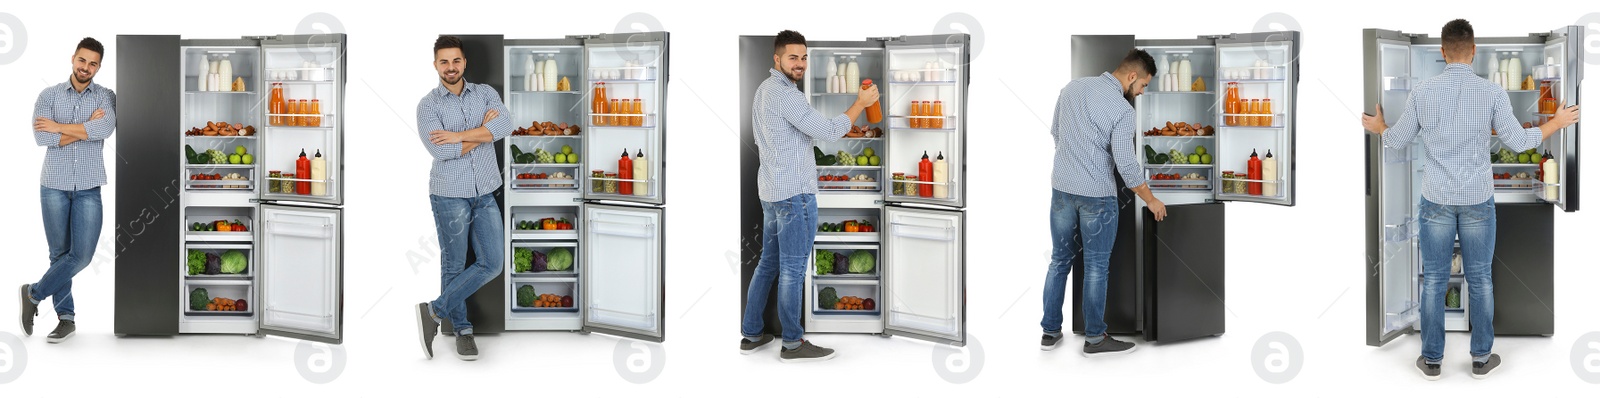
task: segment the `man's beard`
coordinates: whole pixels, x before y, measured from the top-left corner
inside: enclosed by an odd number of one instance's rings
[[[792,70],[785,71],[784,74],[792,80],[797,82],[803,80],[804,76],[804,71],[802,70],[797,72]]]
[[[1130,106],[1134,106],[1135,102],[1135,97],[1133,93],[1132,94],[1132,89],[1133,83],[1130,83],[1126,88],[1124,92],[1124,99],[1128,102]]]
[[[92,80],[93,76],[91,75],[87,78],[80,78],[78,73],[74,73],[73,76],[77,83],[82,84],[87,84]],[[82,73],[86,75],[88,73]]]
[[[461,81],[462,77],[460,73],[456,71],[456,76],[453,81],[449,78],[441,75],[440,80],[448,85],[453,85],[457,84]]]

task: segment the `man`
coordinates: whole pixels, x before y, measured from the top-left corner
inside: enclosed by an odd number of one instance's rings
[[[423,348],[428,358],[433,358],[432,341],[441,324],[441,318],[449,320],[443,333],[455,336],[456,354],[461,360],[474,361],[478,355],[471,324],[467,319],[465,300],[501,272],[503,259],[501,244],[503,238],[501,214],[494,196],[502,181],[493,143],[509,135],[513,128],[509,112],[494,89],[486,85],[465,82],[463,74],[467,65],[460,40],[452,36],[440,36],[434,46],[434,65],[441,84],[422,98],[417,108],[417,126],[422,143],[433,158],[430,176],[430,196],[441,252],[441,294],[436,300],[417,304],[416,308]],[[478,261],[464,265],[469,241]]]
[[[1386,125],[1380,103],[1374,116],[1362,116],[1364,129],[1380,134],[1385,148],[1405,149],[1420,134],[1425,147],[1423,189],[1419,210],[1422,223],[1419,244],[1424,276],[1421,296],[1422,352],[1415,364],[1426,380],[1439,380],[1444,344],[1444,299],[1456,240],[1459,235],[1470,306],[1472,377],[1485,378],[1502,363],[1498,355],[1492,353],[1494,303],[1491,262],[1494,254],[1496,217],[1489,160],[1482,153],[1491,144],[1491,134],[1485,129],[1493,127],[1504,146],[1519,152],[1538,146],[1544,138],[1578,121],[1578,107],[1562,107],[1548,123],[1536,128],[1522,128],[1516,119],[1505,90],[1476,75],[1471,65],[1476,51],[1472,26],[1460,18],[1444,25],[1441,36],[1443,55],[1447,64],[1441,74],[1420,83],[1410,94],[1403,113],[1394,126]]]
[[[1082,352],[1085,357],[1128,353],[1135,349],[1134,344],[1113,339],[1106,335],[1104,312],[1110,253],[1115,241],[1118,219],[1117,188],[1113,168],[1143,201],[1158,221],[1166,217],[1164,203],[1153,196],[1136,158],[1133,99],[1143,93],[1156,69],[1153,58],[1143,50],[1131,50],[1114,71],[1072,81],[1060,91],[1051,132],[1056,143],[1052,179],[1053,194],[1051,212],[1052,257],[1045,281],[1042,350],[1055,350],[1063,338],[1062,328],[1064,291],[1075,253],[1081,248],[1084,258],[1083,307],[1086,339]]]
[[[104,142],[115,129],[115,93],[92,81],[100,68],[104,50],[102,44],[93,38],[84,38],[79,42],[71,59],[74,71],[67,82],[51,86],[40,93],[35,105],[33,127],[36,144],[47,148],[41,179],[40,198],[46,239],[50,253],[50,266],[37,283],[21,285],[21,325],[25,335],[31,335],[39,303],[48,296],[52,298],[59,324],[46,338],[49,343],[60,343],[75,334],[75,309],[72,293],[72,278],[89,264],[93,257],[102,225],[101,187],[107,183],[103,157]]]
[[[812,139],[835,141],[847,133],[866,107],[877,102],[879,95],[876,85],[860,90],[854,103],[843,114],[828,118],[810,107],[798,84],[804,77],[808,62],[806,39],[799,33],[785,29],[775,39],[772,75],[758,87],[754,97],[753,127],[761,164],[758,174],[759,194],[763,209],[762,251],[758,265],[751,280],[742,325],[741,354],[751,354],[771,342],[774,337],[763,333],[763,312],[774,280],[778,282],[779,315],[783,339],[780,360],[786,362],[831,360],[835,350],[816,346],[803,339],[803,327],[801,323],[802,285],[812,250],[817,220],[815,159],[812,154]]]

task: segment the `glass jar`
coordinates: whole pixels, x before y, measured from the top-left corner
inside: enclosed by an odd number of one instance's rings
[[[910,118],[909,122],[910,128],[922,128],[923,126],[922,112],[921,101],[913,101],[910,105]]]
[[[310,107],[307,113],[313,115],[308,118],[306,125],[309,127],[320,127],[322,124],[320,106],[320,101],[316,99],[312,99],[310,102]]]
[[[618,181],[614,180],[619,177],[617,177],[617,173],[605,173],[604,178],[610,179],[604,181],[604,193],[610,194],[614,194],[618,193]]]
[[[920,185],[915,183],[903,183],[903,189],[896,193],[905,196],[917,196],[919,193],[919,189]],[[905,175],[905,181],[918,181],[918,175]]]
[[[607,117],[607,124],[614,126],[622,126],[626,124],[625,122],[626,118],[617,116],[618,114],[627,113],[627,111],[623,109],[621,101],[613,98],[608,100],[610,101],[608,114],[612,115]]]
[[[272,181],[270,183],[278,185],[278,193],[291,194],[296,192],[296,186],[295,182],[287,179]],[[292,178],[296,176],[292,174],[285,176],[281,176],[284,178]]]
[[[1236,177],[1233,171],[1222,171],[1221,174],[1223,193],[1232,193],[1234,190],[1234,186],[1236,182],[1231,180]]]
[[[593,170],[591,173],[591,193],[603,193],[604,184],[599,180],[594,180],[600,178],[605,178],[605,173],[601,170]]]
[[[269,190],[269,193],[280,193],[281,191],[279,183],[274,179],[282,178],[281,171],[275,170],[270,171],[268,176],[269,180],[268,186]]]
[[[891,193],[897,194],[904,191],[904,187],[906,184],[902,181],[905,181],[905,173],[901,172],[892,173],[892,178],[893,184]]]

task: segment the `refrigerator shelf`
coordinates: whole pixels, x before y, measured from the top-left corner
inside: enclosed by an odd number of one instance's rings
[[[513,282],[541,282],[564,283],[576,283],[579,275],[577,271],[571,270],[566,271],[549,271],[539,272],[511,273]]]
[[[574,307],[550,308],[526,307],[522,307],[514,305],[511,309],[512,312],[527,313],[549,313],[572,312],[578,312],[580,308],[576,308],[576,302]]]
[[[1148,164],[1143,167],[1149,169],[1209,169],[1214,167],[1216,165],[1210,164]]]
[[[1540,166],[1539,164],[1535,164],[1527,163],[1529,164],[1519,163],[1491,163],[1491,167],[1523,167],[1536,168]]]
[[[185,183],[185,188],[189,190],[204,191],[254,191],[254,184],[249,180],[191,180]]]
[[[510,166],[513,168],[577,168],[581,166],[581,164],[575,163],[569,163],[565,164],[557,163],[525,163],[517,164],[515,163]]]
[[[840,233],[828,232],[826,233],[820,232],[815,235],[814,243],[878,243],[880,240],[879,233],[875,232],[861,233],[860,232],[854,233],[838,232]]]
[[[218,286],[241,286],[248,287],[253,285],[253,282],[248,278],[222,279],[218,278],[204,279],[186,279],[185,281],[186,291],[193,291],[195,287]]]
[[[1157,189],[1173,191],[1211,191],[1211,185],[1209,180],[1151,180],[1147,183],[1151,189]]]
[[[1279,189],[1279,195],[1270,196],[1262,195],[1239,194],[1221,193],[1217,195],[1217,199],[1228,200],[1257,199],[1264,198],[1282,198],[1282,189]]]
[[[581,138],[581,135],[512,135],[507,138],[513,140],[520,142],[531,141],[536,141],[540,139],[577,139]]]
[[[823,315],[867,315],[874,316],[881,315],[881,310],[834,310],[814,309],[812,314]]]
[[[1183,136],[1179,135],[1169,136],[1156,135],[1154,136],[1142,136],[1142,138],[1147,140],[1152,139],[1214,139],[1216,135],[1205,135]]]
[[[1171,95],[1194,94],[1199,94],[1210,95],[1214,94],[1214,91],[1151,91],[1144,94],[1149,95]]]
[[[206,285],[208,281],[250,281],[254,277],[246,273],[247,274],[233,274],[211,275],[185,275],[184,278],[188,284],[196,286]]]
[[[894,81],[888,82],[894,85],[899,86],[909,85],[914,87],[917,86],[952,86],[957,84],[958,82],[950,80],[941,80],[937,81]]]
[[[826,181],[828,182],[819,181],[818,189],[822,191],[837,191],[850,192],[854,191],[865,192],[876,192],[879,188],[878,182],[857,182],[835,181]]]
[[[644,131],[649,131],[655,129],[656,125],[628,126],[604,125],[597,125],[591,124],[587,127],[592,130],[598,129],[605,130],[623,130],[628,129]]]
[[[914,128],[906,127],[892,127],[888,130],[900,132],[923,132],[946,133],[954,133],[958,131],[952,128],[940,129]]]
[[[849,273],[843,274],[828,274],[824,275],[814,274],[812,276],[818,284],[830,284],[839,281],[869,281],[869,284],[879,284],[879,277],[875,266],[873,272],[854,274]]]
[[[197,136],[184,135],[183,133],[179,133],[187,140],[193,139],[202,140],[220,140],[243,139],[253,140],[257,138],[257,135],[243,136],[244,135],[236,136],[223,136],[219,135],[215,136],[207,136],[203,135]]]
[[[513,230],[512,235],[512,240],[538,240],[542,241],[555,240],[574,240],[578,239],[578,233],[574,230]]]
[[[819,165],[815,167],[820,170],[881,170],[883,166],[839,166],[841,165],[825,166]]]
[[[249,311],[203,311],[185,310],[183,315],[190,316],[222,317],[249,317],[254,315],[253,305]]]
[[[1498,179],[1493,181],[1493,189],[1533,189],[1532,179]]]
[[[516,90],[512,90],[511,93],[515,95],[532,94],[567,94],[574,95],[581,94],[584,92],[578,91],[532,91]]]
[[[189,95],[198,95],[202,94],[207,95],[227,95],[231,94],[236,95],[252,95],[256,93],[253,91],[200,91],[188,90],[183,93]]]
[[[553,179],[515,179],[512,184],[512,188],[517,189],[546,190],[568,190],[576,188],[576,180],[568,179],[563,179],[559,180]]]
[[[256,167],[258,165],[252,164],[188,164],[184,167],[191,169],[251,169]]]

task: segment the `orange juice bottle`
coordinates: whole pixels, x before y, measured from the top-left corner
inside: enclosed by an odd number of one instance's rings
[[[937,100],[933,102],[932,115],[935,116],[939,116],[940,117],[932,120],[934,122],[932,128],[938,129],[942,129],[943,127],[944,118],[942,101]]]
[[[603,114],[607,113],[607,103],[605,83],[600,82],[595,85],[593,97],[593,102],[591,112],[593,114]],[[603,116],[594,116],[592,119],[592,125],[602,126],[606,125],[607,118]]]
[[[320,100],[316,99],[312,99],[310,102],[310,109],[308,113],[312,115],[309,119],[308,126],[313,127],[319,127],[322,125],[322,121],[320,107]]]
[[[1270,99],[1263,99],[1261,113],[1264,114],[1261,125],[1264,126],[1272,126],[1274,125]]]
[[[923,119],[918,116],[923,116],[920,101],[912,101],[910,108],[910,115],[909,122],[911,128],[922,128],[923,124]]]
[[[610,98],[609,101],[608,111],[607,124],[615,126],[622,126],[624,119],[615,116],[616,114],[627,111],[621,108],[621,103],[618,99]]]
[[[639,116],[634,116],[632,119],[632,126],[639,127],[643,126],[643,100],[635,97],[632,104],[632,113]]]

